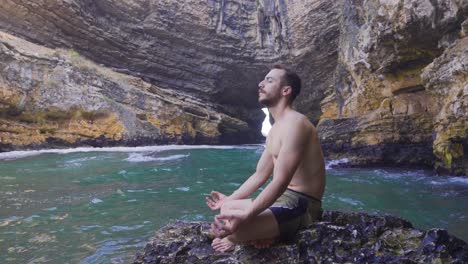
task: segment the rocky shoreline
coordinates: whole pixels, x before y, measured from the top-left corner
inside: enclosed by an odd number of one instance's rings
[[[210,245],[209,229],[210,223],[206,222],[176,222],[168,225],[157,231],[155,237],[146,245],[143,253],[137,253],[133,264],[155,263],[323,263],[468,263],[468,246],[466,242],[451,235],[444,229],[433,229],[422,231],[414,228],[410,222],[394,216],[374,216],[363,213],[349,213],[334,211],[325,211],[321,220],[312,225],[309,229],[300,231],[290,243],[277,244],[267,249],[256,249],[251,246],[237,246],[232,253],[215,253]]]

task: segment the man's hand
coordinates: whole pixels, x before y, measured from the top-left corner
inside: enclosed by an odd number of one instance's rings
[[[224,214],[216,215],[215,217],[215,221],[212,225],[212,231],[215,236],[222,238],[227,236],[237,231],[239,225],[245,223],[249,218],[247,213],[239,210],[239,212],[232,212]]]
[[[216,191],[212,191],[211,194],[211,200],[210,197],[206,197],[206,203],[208,207],[212,210],[219,210],[227,198],[227,196],[221,193]]]

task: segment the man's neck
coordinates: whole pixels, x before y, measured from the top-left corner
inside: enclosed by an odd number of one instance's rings
[[[274,106],[268,107],[268,110],[272,116],[275,121],[275,123],[280,121],[288,111],[291,111],[292,109],[290,105],[284,102],[280,102]]]

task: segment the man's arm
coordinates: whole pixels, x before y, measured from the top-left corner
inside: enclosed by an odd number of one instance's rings
[[[265,183],[272,173],[273,171],[273,161],[271,156],[265,148],[262,154],[256,168],[256,172],[252,175],[234,192],[228,197],[229,200],[240,199],[245,199],[254,192]]]
[[[215,210],[219,210],[224,202],[231,200],[241,199],[245,199],[254,192],[267,181],[273,170],[273,161],[270,155],[266,149],[265,149],[257,165],[256,172],[252,175],[234,192],[229,196],[227,196],[219,192],[215,191],[211,191],[211,197],[206,197],[206,203],[210,209]]]
[[[277,198],[285,191],[299,165],[304,152],[308,137],[307,137],[310,132],[304,125],[304,123],[300,120],[294,120],[295,124],[288,126],[288,136],[282,136],[282,142],[273,173],[274,175],[273,179],[254,201],[251,207],[247,209],[247,219],[249,219],[256,216],[272,205]]]

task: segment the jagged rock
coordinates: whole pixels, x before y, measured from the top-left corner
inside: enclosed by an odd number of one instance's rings
[[[468,175],[468,119],[467,115],[468,111],[468,35],[456,41],[452,46],[451,46],[444,51],[444,53],[425,68],[422,74],[422,78],[425,83],[426,89],[436,97],[440,110],[434,119],[434,129],[435,139],[433,143],[433,150],[437,160],[435,164],[435,169],[441,173],[449,174]],[[463,24],[468,24],[468,18]]]
[[[210,144],[252,142],[256,137],[248,130],[248,124],[243,121],[218,112],[215,107],[190,96],[162,89],[138,78],[116,72],[93,63],[75,52],[67,50],[51,49],[36,45],[5,33],[0,32],[0,151],[29,147],[28,148],[87,145],[100,146],[123,144],[128,145],[140,145],[160,143]]]
[[[335,72],[335,83],[327,92],[327,96],[322,102],[322,116],[318,126],[325,151],[330,158],[349,158],[349,166],[370,164],[377,165],[423,165],[432,166],[451,174],[466,175],[466,147],[467,137],[465,96],[462,87],[467,87],[467,42],[459,38],[460,25],[468,16],[468,2],[441,0],[436,1],[422,0],[400,1],[365,1],[344,1],[340,39],[338,65]],[[446,110],[451,105],[456,106],[457,110]],[[450,98],[440,97],[450,94]]]
[[[190,116],[190,121],[173,121],[185,124],[183,129],[158,122],[139,113],[137,117],[157,128],[154,134],[160,130],[177,131],[182,139],[173,142],[202,143],[244,143],[260,137],[260,127],[263,115],[257,102],[257,85],[271,64],[280,62],[291,65],[303,79],[303,90],[295,106],[310,118],[318,127],[328,158],[348,158],[351,165],[398,165],[433,166],[439,173],[467,175],[466,61],[466,34],[468,26],[468,2],[460,0],[343,0],[337,1],[307,0],[212,0],[168,1],[65,0],[49,1],[5,0],[0,2],[0,29],[44,47],[71,50],[74,57],[89,59],[103,68],[138,78],[163,98],[175,97],[183,102],[195,103],[197,107],[187,105],[179,108],[184,114],[169,112],[168,116]],[[147,131],[132,114],[121,115],[121,110],[117,114],[124,123],[124,130],[136,131],[128,134],[128,140],[119,142],[132,145],[157,142],[138,131]],[[45,82],[32,82],[25,67],[26,78],[6,70],[0,73],[6,84],[25,91]],[[103,133],[102,124],[93,128],[103,141],[111,136]],[[111,88],[112,95],[122,101],[126,93]],[[36,141],[37,133],[29,131],[21,139]],[[202,116],[208,117],[209,123],[193,124]],[[24,101],[14,99],[15,107],[23,108]],[[68,91],[57,89],[52,90],[66,97]],[[14,131],[24,131],[28,128],[12,126]],[[21,148],[20,139],[10,146]],[[219,113],[224,117],[221,121],[213,121]],[[45,109],[53,110],[52,105],[42,104]],[[188,123],[196,130],[205,132],[195,134]],[[88,105],[84,109],[102,109]],[[43,142],[56,142],[53,138]]]
[[[306,1],[288,2],[281,0],[245,0],[135,1],[130,0],[120,1],[111,0],[91,1],[71,0],[47,1],[8,0],[0,2],[0,29],[47,47],[73,49],[83,56],[124,73],[139,77],[160,87],[190,94],[202,100],[218,104],[222,112],[251,124],[261,124],[261,115],[251,113],[260,107],[257,102],[257,84],[264,76],[269,66],[280,61],[291,65],[305,77],[305,91],[313,95],[304,97],[299,104],[316,122],[320,115],[319,102],[325,89],[330,83],[336,63],[340,1],[317,1],[311,5]]]
[[[210,245],[211,241],[208,235],[210,224],[206,222],[187,223],[177,222],[170,224],[156,232],[155,236],[146,246],[143,253],[138,253],[135,259],[134,264],[149,263],[466,263],[468,259],[468,245],[463,241],[448,234],[446,230],[440,229],[432,229],[425,231],[414,229],[408,221],[392,216],[373,216],[362,213],[348,213],[333,211],[326,211],[320,222],[315,223],[308,229],[300,231],[292,241],[288,243],[277,244],[267,249],[256,249],[251,246],[236,246],[233,253],[215,253]]]

